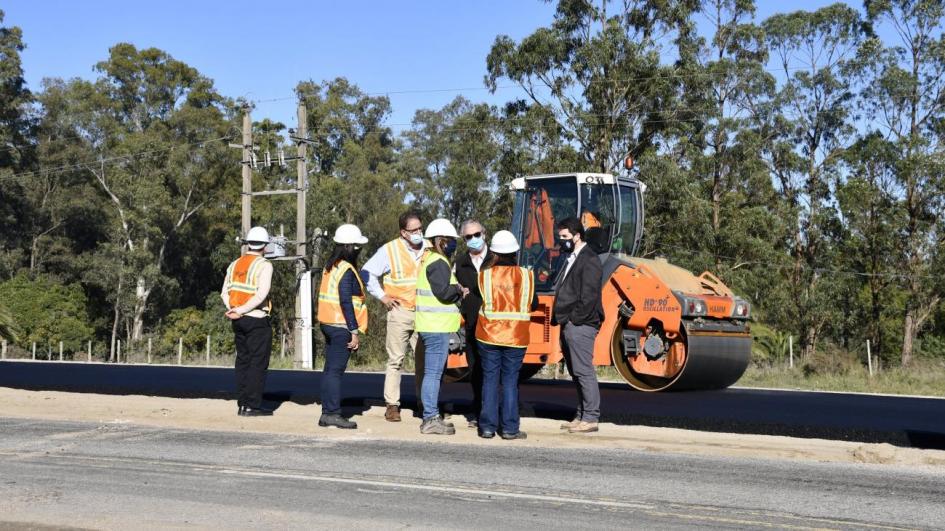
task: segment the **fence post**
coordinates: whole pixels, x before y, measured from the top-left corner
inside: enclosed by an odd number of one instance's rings
[[[36,341],[32,342],[32,360],[36,360]]]
[[[874,372],[873,370],[873,366],[871,352],[870,340],[868,338],[866,341],[866,348],[867,352],[868,364],[869,376],[872,377]]]
[[[285,356],[285,349],[286,343],[285,334],[283,331],[281,338],[281,345],[280,358],[284,358]]]
[[[183,346],[182,341],[182,337],[179,338],[178,353],[178,365],[182,365],[182,352]]]
[[[152,338],[148,337],[147,356],[147,363],[151,365],[152,359]]]
[[[0,346],[0,359],[6,360],[7,346],[7,342],[4,338],[4,340],[2,340],[2,346]]]
[[[47,361],[51,361],[52,358],[50,357],[52,356],[51,345],[50,343],[47,343]]]
[[[59,341],[59,361],[63,361],[63,341]]]
[[[207,334],[206,351],[206,365],[210,365],[211,345],[211,335]]]
[[[793,370],[794,366],[794,336],[788,336],[788,354],[791,358],[791,367]]]
[[[116,357],[116,363],[120,363],[121,361],[121,340],[119,339],[117,340]]]
[[[90,339],[88,342],[87,357],[87,361],[90,363],[92,360],[92,342]]]

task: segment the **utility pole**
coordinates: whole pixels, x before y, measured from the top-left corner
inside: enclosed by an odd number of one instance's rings
[[[245,238],[252,225],[252,197],[257,196],[269,196],[295,194],[297,206],[295,256],[285,256],[285,245],[292,242],[281,236],[270,239],[270,243],[265,252],[267,259],[281,261],[295,261],[298,282],[295,300],[295,313],[294,336],[295,343],[294,366],[298,368],[312,368],[312,290],[311,273],[305,264],[307,250],[306,209],[307,178],[306,145],[311,142],[307,137],[307,118],[305,105],[300,101],[298,107],[298,131],[289,130],[290,139],[298,144],[298,157],[285,157],[280,149],[277,163],[285,169],[287,161],[297,160],[297,180],[294,188],[256,191],[252,189],[253,170],[257,167],[256,148],[253,144],[252,125],[249,107],[245,107],[242,124],[242,145],[229,144],[242,150],[241,239]],[[268,168],[273,162],[267,150],[263,163]],[[246,253],[246,246],[242,245],[242,252]]]
[[[300,260],[296,264],[296,270],[299,283],[295,304],[296,315],[295,344],[293,364],[295,368],[313,368],[312,327],[312,292],[311,271],[306,269],[304,261]],[[297,200],[296,255],[304,259],[307,255],[306,216],[307,168],[306,160],[307,136],[307,112],[304,104],[300,99],[297,110],[298,125],[297,130],[297,180],[296,184]]]
[[[252,167],[248,162],[252,157],[253,144],[252,133],[252,124],[249,107],[246,107],[243,117],[242,126],[242,185],[241,208],[241,238],[245,238],[251,227],[252,176]],[[246,245],[242,245],[242,252],[245,253],[246,249]]]

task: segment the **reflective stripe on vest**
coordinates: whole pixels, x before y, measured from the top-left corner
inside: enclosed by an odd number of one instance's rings
[[[479,272],[479,288],[483,298],[476,327],[476,339],[482,342],[501,346],[518,347],[527,347],[529,343],[530,309],[534,294],[534,279],[532,271],[516,266],[494,266]]]
[[[407,243],[400,237],[387,243],[384,247],[390,266],[390,271],[384,279],[383,284],[385,293],[392,298],[400,300],[403,308],[413,310],[415,306],[416,289],[419,266],[414,254],[410,250]]]
[[[415,331],[420,332],[436,332],[447,333],[456,332],[460,325],[460,310],[454,303],[441,303],[433,293],[427,275],[427,269],[434,263],[441,260],[449,267],[449,262],[440,253],[428,252],[424,258],[421,269],[417,279],[416,298]],[[450,285],[458,284],[451,270],[450,277]]]
[[[352,295],[352,303],[359,331],[366,332],[368,325],[368,311],[365,302],[365,286],[352,265],[345,261],[340,261],[329,271],[323,271],[318,297],[317,319],[320,323],[328,325],[338,325],[347,327],[339,296],[340,282],[347,271],[353,271],[361,290],[361,295]]]
[[[228,297],[230,308],[235,308],[244,304],[254,296],[258,289],[258,277],[260,269],[267,261],[263,256],[247,254],[232,262],[228,268],[226,277],[227,283]],[[264,304],[256,308],[269,314],[271,310],[271,301],[267,298]]]

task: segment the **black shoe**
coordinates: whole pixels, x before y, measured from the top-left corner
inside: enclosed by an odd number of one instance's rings
[[[245,414],[245,406],[240,405],[239,407],[238,405],[238,413],[237,411],[238,416],[244,416]]]
[[[342,429],[356,429],[357,425],[355,422],[345,418],[340,415],[335,414],[333,415],[323,415],[319,418],[318,425],[322,427],[328,427],[333,426]]]
[[[248,407],[244,407],[243,411],[242,416],[273,416],[273,411],[268,409]]]
[[[491,431],[479,431],[477,435],[481,438],[490,439],[495,437],[496,433]]]
[[[522,431],[517,431],[519,432],[509,434],[505,433],[501,433],[501,438],[505,440],[510,440],[527,439],[527,433]]]

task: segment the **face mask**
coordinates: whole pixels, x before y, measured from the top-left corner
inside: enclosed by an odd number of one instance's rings
[[[455,240],[451,239],[445,244],[444,252],[447,257],[451,257],[456,250],[457,244]]]
[[[560,239],[559,241],[560,247],[563,252],[572,252],[574,248],[574,244],[573,240],[569,239]]]
[[[415,233],[411,233],[409,236],[409,240],[412,245],[416,246],[420,246],[423,242],[423,238],[422,234]]]
[[[466,244],[469,249],[475,251],[479,251],[483,248],[485,244],[485,240],[481,237],[478,237],[467,240]]]

